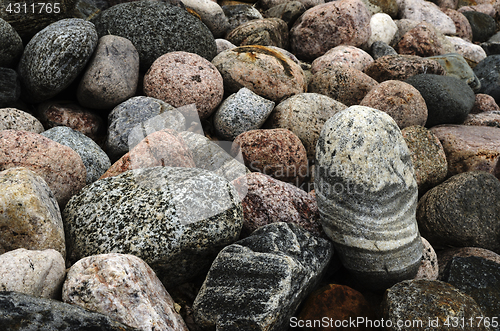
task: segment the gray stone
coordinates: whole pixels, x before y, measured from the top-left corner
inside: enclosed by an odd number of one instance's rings
[[[129,40],[118,36],[107,35],[100,38],[93,56],[89,63],[86,71],[82,78],[78,87],[77,94],[79,104],[85,107],[96,109],[109,109],[134,96],[137,88],[139,77],[139,56],[137,51]]]
[[[186,282],[204,271],[221,248],[237,240],[241,230],[243,219],[240,199],[233,185],[223,178],[205,170],[190,168],[155,167],[127,171],[119,175],[99,180],[87,186],[68,203],[63,213],[70,260],[75,261],[86,256],[115,252],[135,255],[150,265],[167,288]]]
[[[140,329],[132,328],[117,322],[105,315],[99,313],[91,312],[77,306],[50,299],[38,298],[28,295],[15,292],[0,292],[0,322],[4,331],[24,331],[33,330],[56,331],[80,331],[84,330],[103,331],[139,331]]]
[[[186,7],[191,9],[195,11],[201,18],[202,22],[209,28],[215,38],[224,37],[229,28],[229,23],[228,19],[225,15],[223,10],[219,4],[211,0],[182,0],[182,2]]]
[[[0,67],[10,67],[16,64],[23,51],[24,47],[21,38],[15,29],[8,23],[4,19],[0,18],[0,45],[2,45],[2,49],[0,51]]]
[[[216,39],[217,50],[217,54],[218,54],[224,51],[232,49],[238,47],[225,39]]]
[[[399,129],[393,119],[384,112],[369,107],[353,106],[330,118],[324,125],[317,144],[315,171],[315,191],[323,227],[327,235],[333,242],[343,264],[352,273],[367,287],[378,289],[384,289],[402,280],[413,278],[417,273],[422,255],[422,244],[415,217],[418,192],[410,153]]]
[[[196,319],[199,324],[206,327],[215,327],[219,330],[262,330],[271,331],[284,330],[289,325],[291,317],[301,302],[318,283],[333,253],[331,243],[326,240],[315,237],[296,225],[278,222],[265,226],[257,230],[250,236],[223,249],[216,258],[195,300],[193,307]]]
[[[97,180],[111,165],[109,158],[99,145],[82,133],[66,126],[57,126],[46,131],[40,134],[46,137],[71,148],[80,156],[86,169],[86,183],[87,185]]]
[[[438,31],[444,34],[450,34],[452,35],[456,33],[456,28],[453,20],[440,10],[440,9],[436,4],[429,1],[419,0],[402,0],[399,5],[399,17],[403,19],[407,19],[420,22],[425,21],[435,26]]]
[[[0,110],[0,130],[20,130],[29,131],[37,133],[40,133],[44,131],[43,126],[39,120],[30,114],[26,112],[13,108],[4,108]]]
[[[225,99],[216,112],[213,119],[215,128],[218,135],[225,139],[232,141],[240,134],[246,131],[260,128],[264,123],[274,108],[275,103],[259,96],[247,88],[242,88],[236,93],[231,95]]]
[[[238,4],[234,5],[229,5],[221,6],[229,22],[229,28],[228,33],[229,33],[236,28],[241,25],[249,21],[257,19],[262,19],[264,18],[260,12],[256,8],[249,4]]]
[[[0,107],[7,107],[15,104],[18,100],[21,94],[21,87],[19,79],[17,74],[15,70],[8,68],[0,68]]]
[[[461,13],[466,17],[469,22],[472,29],[473,39],[474,42],[483,42],[488,40],[497,30],[496,25],[495,19],[489,15],[481,12],[475,11],[465,11]]]
[[[276,46],[282,48],[288,48],[289,40],[288,25],[282,19],[276,18],[265,18],[250,21],[242,24],[233,30],[227,35],[226,39],[238,46],[251,45],[272,46]]]
[[[26,93],[26,100],[35,103],[51,98],[69,86],[84,68],[91,56],[97,44],[98,37],[93,24],[81,19],[64,19],[50,25],[35,35],[27,45],[21,58],[18,71],[23,85],[23,93]]]
[[[286,22],[289,28],[291,28],[295,22],[306,10],[306,8],[304,4],[298,1],[291,1],[272,7],[263,14],[268,18],[273,17],[279,18]]]
[[[483,60],[477,64],[473,70],[479,79],[481,84],[481,87],[478,93],[488,94],[494,98],[497,104],[500,104],[500,55],[490,55]]]
[[[375,41],[371,46],[370,50],[370,54],[374,59],[375,60],[384,56],[389,55],[397,55],[397,53],[394,49],[393,47],[382,41]]]
[[[187,11],[165,2],[157,1],[136,1],[116,5],[104,10],[92,20],[100,37],[109,34],[120,36],[129,39],[138,51],[140,60],[140,70],[146,72],[154,61],[163,54],[175,51],[183,51],[200,55],[210,61],[216,54],[216,46],[214,38],[207,26]]]
[[[462,55],[454,53],[450,53],[452,54],[448,54],[430,57],[428,58],[439,62],[445,70],[447,75],[455,77],[462,80],[468,84],[476,94],[481,88],[481,84],[478,78],[472,69]]]

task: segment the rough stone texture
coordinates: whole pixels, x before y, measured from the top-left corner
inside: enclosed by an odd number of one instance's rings
[[[8,68],[0,68],[0,107],[7,107],[15,104],[18,100],[21,94],[21,87],[18,75],[15,70]]]
[[[363,0],[364,3],[367,7],[369,11],[375,13],[373,14],[380,12],[385,13],[389,15],[393,18],[396,18],[399,9],[399,5],[397,0]]]
[[[477,45],[458,37],[445,36],[446,41],[451,43],[456,52],[463,56],[466,60],[470,61],[475,64],[481,61],[486,58],[486,54],[484,50],[481,46]]]
[[[480,126],[487,126],[500,128],[500,111],[487,111],[489,112],[485,112],[476,114],[469,114],[467,118],[464,122],[463,124],[465,125]]]
[[[4,331],[11,331],[39,330],[50,331],[80,331],[84,330],[103,331],[139,331],[139,329],[129,327],[113,320],[107,316],[99,313],[92,312],[76,306],[49,299],[35,297],[15,292],[0,292],[0,321]]]
[[[484,112],[496,111],[500,111],[500,108],[493,97],[489,95],[480,93],[475,94],[475,101],[474,105],[469,114],[476,114]]]
[[[442,9],[442,11],[451,18],[454,22],[456,29],[456,35],[461,38],[467,41],[471,42],[473,37],[472,33],[472,29],[470,24],[466,17],[461,13],[455,10],[450,8]]]
[[[229,26],[228,33],[229,33],[234,29],[243,24],[249,21],[259,19],[263,19],[263,17],[259,10],[249,4],[238,3],[238,4],[222,6],[222,8],[229,22]]]
[[[439,55],[446,53],[444,47],[439,39],[437,30],[431,23],[423,22],[403,35],[396,48],[399,54],[414,55],[425,57]]]
[[[375,41],[372,45],[370,49],[370,53],[374,60],[376,60],[384,56],[389,55],[397,55],[397,52],[394,50],[395,49],[386,43],[381,41]]]
[[[217,50],[217,54],[218,54],[224,51],[232,49],[238,47],[233,44],[225,39],[216,39]]]
[[[412,162],[415,172],[418,188],[421,195],[429,189],[443,182],[446,177],[448,170],[448,165],[445,152],[438,138],[429,130],[421,126],[411,126],[402,130],[403,137],[411,154]]]
[[[191,9],[195,11],[201,18],[202,22],[207,26],[212,33],[215,38],[219,38],[225,35],[229,28],[229,23],[228,19],[225,15],[223,10],[217,2],[209,0],[182,0],[182,2],[186,7]]]
[[[411,55],[386,55],[375,60],[374,63],[367,67],[364,71],[367,75],[379,82],[382,82],[388,80],[404,80],[412,76],[425,73],[430,74],[445,75],[445,70],[440,64],[433,60],[423,58]]]
[[[323,55],[315,59],[312,63],[311,68],[311,72],[314,74],[320,71],[329,66],[332,66],[340,64],[348,66],[348,67],[362,71],[371,64],[373,63],[373,58],[367,53],[361,49],[353,46],[340,45],[333,48],[328,51]]]
[[[347,106],[327,96],[315,93],[302,93],[291,97],[283,101],[273,110],[265,126],[274,129],[279,128],[288,129],[298,136],[306,150],[309,159],[313,159],[315,155],[317,141],[322,128],[325,122],[332,116],[338,112],[347,108]]]
[[[0,255],[0,289],[3,291],[15,291],[37,297],[59,299],[62,285],[66,274],[64,257],[57,251],[52,249],[47,249],[42,251],[36,250],[28,250],[20,248],[15,250],[4,253]]]
[[[3,170],[15,167],[25,167],[33,171],[45,180],[53,193],[60,207],[64,207],[67,201],[85,185],[86,172],[85,167],[79,155],[73,150],[50,139],[44,137],[39,134],[26,131],[8,130],[4,130],[0,132],[0,170]]]
[[[165,128],[169,128],[179,131],[184,130],[185,122],[182,121],[183,117],[180,113],[176,112],[174,107],[158,99],[143,96],[139,96],[130,99],[122,103],[113,109],[108,117],[108,132],[106,140],[106,150],[112,162],[116,161],[133,147],[129,145],[129,137],[133,129],[138,126],[141,127],[141,123],[156,117],[156,121],[162,119],[156,116],[164,114],[164,120],[161,124]],[[144,137],[143,135],[137,142],[141,141]]]
[[[0,51],[0,67],[9,67],[14,66],[17,61],[20,57],[23,51],[24,47],[21,38],[15,29],[7,22],[4,19],[0,18],[0,44],[2,45],[2,49]]]
[[[129,170],[155,167],[157,166],[182,167],[191,168],[196,166],[192,158],[191,153],[180,135],[176,131],[169,129],[165,129],[160,131],[156,131],[148,135],[132,149],[112,165],[101,177],[101,179],[118,175]]]
[[[296,225],[279,222],[271,224],[258,229],[250,236],[224,248],[216,258],[195,300],[193,307],[196,319],[204,327],[215,327],[219,330],[230,330],[241,329],[271,331],[283,330],[289,325],[291,317],[301,302],[317,284],[333,253],[333,248],[327,240],[316,238]]]
[[[481,88],[481,84],[478,78],[472,69],[462,55],[453,53],[439,56],[430,57],[430,59],[434,60],[441,64],[445,70],[447,76],[452,76],[462,80],[469,85],[474,92],[478,92]]]
[[[473,247],[465,247],[461,248],[450,248],[438,251],[439,275],[439,279],[443,280],[446,268],[446,267],[453,257],[466,257],[473,256],[483,258],[487,260],[492,261],[496,263],[500,263],[500,255],[486,249]]]
[[[20,60],[18,72],[23,86],[23,93],[26,99],[34,103],[46,100],[54,96],[66,88],[81,72],[90,58],[97,44],[98,38],[93,24],[81,19],[72,18],[61,20],[50,25],[35,35],[27,45]]]
[[[409,78],[405,82],[416,88],[420,93],[424,99],[427,106],[428,112],[426,127],[432,127],[441,124],[459,124],[463,123],[474,104],[475,100],[475,96],[474,92],[467,83],[455,77],[429,74],[420,74]]]
[[[2,209],[0,216],[0,254],[20,248],[36,250],[55,249],[64,257],[66,253],[64,230],[59,207],[47,183],[39,176],[29,169],[19,167],[6,170],[0,172],[0,202]]]
[[[261,3],[260,3],[263,9],[268,9],[283,4],[288,2],[285,0],[262,0]],[[323,0],[299,0],[306,8],[307,9],[319,5],[323,4],[326,2]],[[255,1],[251,0],[253,1],[247,1],[252,3]]]
[[[338,101],[348,106],[356,105],[360,103],[367,93],[376,86],[378,85],[377,81],[367,75],[361,71],[342,65],[336,65],[334,66],[329,66],[322,70],[314,74],[309,83],[308,90],[310,92],[322,94]]]
[[[44,129],[40,121],[29,113],[19,110],[15,108],[4,108],[0,110],[0,130],[21,130],[28,131],[36,133],[40,133],[44,131]]]
[[[479,327],[476,318],[483,316],[482,312],[478,304],[469,296],[463,293],[451,285],[437,280],[409,280],[398,283],[386,291],[382,305],[384,319],[390,321],[392,326],[386,330],[421,330],[425,328],[432,330],[452,330],[457,328],[443,326],[445,320],[452,321],[456,319],[464,322],[470,319],[474,320],[474,327],[470,328],[478,331],[487,329],[482,322]],[[397,328],[397,321],[414,321],[419,319],[423,324],[415,324],[407,327]]]
[[[140,60],[140,70],[145,73],[157,58],[169,52],[180,51],[198,54],[209,61],[216,55],[216,44],[212,34],[205,24],[185,10],[165,2],[159,1],[137,1],[119,4],[103,11],[95,17],[92,20],[100,37],[109,34],[120,36],[129,39],[138,51]]]
[[[414,279],[420,279],[437,280],[439,273],[439,267],[437,255],[433,248],[430,244],[426,239],[422,237],[423,249],[423,254],[421,264],[417,274]]]
[[[236,93],[241,87],[246,87],[262,97],[278,102],[287,97],[296,94],[305,92],[307,88],[306,78],[300,66],[287,57],[280,52],[265,46],[254,45],[256,46],[242,46],[220,53],[214,58],[212,62],[220,72],[224,81],[224,91],[230,93]]]
[[[419,201],[417,209],[417,219],[421,233],[435,248],[448,246],[459,247],[478,247],[487,249],[500,253],[500,243],[498,239],[500,232],[500,205],[499,201],[500,191],[500,184],[497,178],[487,172],[466,172],[454,176],[427,192]]]
[[[370,24],[370,14],[361,0],[339,0],[316,6],[306,11],[296,22],[290,32],[290,40],[292,52],[299,58],[306,60],[313,60],[327,52],[330,49],[336,46],[344,44],[358,47],[366,43],[370,37],[371,33]]]
[[[274,129],[266,130],[265,129],[246,131],[234,139],[231,151],[234,156],[239,151],[241,151],[245,165],[253,172],[258,171],[285,182],[293,183],[298,186],[302,183],[307,175],[308,171],[307,153],[300,139],[292,132],[286,129]]]
[[[483,42],[488,40],[496,31],[496,23],[494,18],[489,15],[476,11],[465,11],[461,13],[466,17],[470,24],[472,31],[473,37],[472,41],[477,42]]]
[[[500,102],[500,70],[498,69],[500,66],[500,55],[490,55],[480,62],[477,65],[473,70],[479,79],[481,84],[481,88],[479,91],[479,93],[487,94],[493,97],[498,105]]]
[[[488,171],[500,179],[500,166],[498,162],[500,155],[500,128],[481,126],[457,125],[444,125],[430,129],[439,139],[445,151],[448,163],[448,177],[464,172],[471,171]]]
[[[400,81],[390,80],[381,83],[369,91],[358,105],[374,108],[383,111],[388,114],[393,118],[400,129],[410,126],[417,125],[424,126],[427,119],[427,108],[426,103],[419,91],[409,84]]]
[[[38,117],[46,130],[58,126],[67,126],[84,134],[95,141],[104,129],[102,118],[93,112],[87,109],[85,109],[74,103],[61,101],[51,101],[39,104],[37,110]]]
[[[231,95],[225,99],[216,112],[213,119],[215,129],[218,135],[225,139],[233,141],[239,134],[247,131],[260,128],[273,110],[275,103],[259,96],[246,88],[242,88],[236,93]]]
[[[63,289],[62,298],[64,302],[106,315],[119,322],[146,331],[162,330],[183,331],[188,330],[183,320],[174,307],[175,303],[153,271],[143,260],[135,256],[115,253],[92,256],[81,259],[70,268]]]
[[[83,76],[78,87],[77,95],[78,101],[82,106],[94,109],[109,109],[134,96],[136,91],[139,77],[139,54],[133,45],[128,39],[117,36],[106,35],[100,38],[95,51]]]
[[[259,228],[268,224],[279,222],[293,223],[303,228],[318,237],[326,238],[320,223],[316,200],[304,191],[291,184],[280,181],[261,173],[247,174],[245,178],[248,191],[242,202],[244,221],[242,231],[242,236],[247,236]],[[236,181],[243,180],[238,178]]]
[[[272,7],[265,12],[264,11],[264,15],[269,18],[274,17],[281,19],[286,22],[289,28],[291,28],[295,22],[306,10],[305,5],[299,1],[288,1],[288,2]]]
[[[368,48],[369,46],[370,48],[375,41],[382,41],[388,44],[393,40],[395,36],[398,32],[398,28],[397,26],[389,15],[385,13],[376,13],[370,18],[371,35],[367,43]]]
[[[207,171],[193,168],[154,167],[127,171],[117,176],[99,180],[84,188],[81,193],[73,198],[64,209],[63,216],[68,243],[69,259],[75,261],[86,256],[115,252],[135,255],[150,265],[167,288],[186,282],[204,271],[221,248],[237,240],[241,230],[243,218],[240,200],[234,186],[221,177]]]
[[[403,19],[408,19],[420,22],[425,21],[435,26],[437,30],[443,34],[449,34],[453,35],[456,34],[456,29],[453,20],[440,10],[440,8],[435,4],[431,2],[422,0],[404,0],[400,2],[399,11],[399,17]]]
[[[199,117],[202,119],[209,117],[223,99],[224,89],[222,76],[214,65],[199,55],[185,52],[171,52],[160,57],[153,63],[144,78],[144,91],[147,96],[162,100],[175,107],[179,107],[195,103],[196,105]]]
[[[369,288],[384,289],[402,280],[414,277],[419,267],[422,254],[422,245],[415,218],[415,211],[417,203],[417,185],[409,151],[399,129],[393,119],[383,111],[361,106],[354,106],[336,114],[325,123],[317,144],[315,171],[315,186],[317,201],[323,227],[327,235],[332,240],[344,266]]]
[[[288,48],[289,40],[288,25],[282,19],[276,18],[266,18],[262,19],[257,19],[242,24],[234,29],[227,35],[226,39],[238,46],[251,45],[272,46],[276,46],[282,48]]]
[[[43,132],[41,135],[63,145],[69,147],[77,153],[81,158],[86,170],[86,184],[89,184],[97,180],[111,165],[109,158],[99,145],[82,133],[65,126],[58,126]]]

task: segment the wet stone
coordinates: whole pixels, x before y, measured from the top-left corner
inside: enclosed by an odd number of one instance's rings
[[[44,131],[44,129],[40,121],[29,113],[19,110],[15,108],[0,108],[0,130],[21,130],[28,131],[36,133],[40,133]]]
[[[15,104],[18,100],[21,94],[21,87],[18,75],[15,70],[8,68],[0,68],[0,107],[7,107]]]

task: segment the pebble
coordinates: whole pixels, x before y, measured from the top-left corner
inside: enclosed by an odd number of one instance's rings
[[[430,190],[419,200],[417,210],[417,220],[421,234],[435,247],[478,247],[488,249],[497,253],[500,253],[500,244],[497,239],[500,234],[500,206],[498,199],[500,192],[500,184],[494,176],[488,173],[475,171],[458,174]]]
[[[66,274],[64,258],[59,252],[53,249],[39,250],[29,250],[22,248],[0,254],[0,288],[3,291],[14,291],[38,297],[55,299],[60,298],[62,285]]]
[[[371,35],[370,20],[370,14],[361,0],[341,0],[326,3],[309,9],[296,21],[290,32],[290,40],[292,52],[300,59],[308,60],[312,60],[326,53],[329,49],[343,44],[358,47],[366,43],[369,39]]]
[[[392,80],[388,80],[381,83],[369,91],[358,105],[374,108],[383,111],[388,114],[393,118],[400,129],[410,126],[417,125],[424,126],[427,119],[427,107],[424,99],[418,90],[411,85],[404,82]]]
[[[261,0],[261,5],[263,9],[268,9],[289,2],[285,0]],[[299,0],[306,8],[307,9],[320,5],[324,4],[326,2],[323,0]],[[249,2],[254,2],[254,0],[253,0]]]
[[[239,135],[244,132],[260,128],[264,123],[274,108],[275,103],[259,96],[247,88],[241,88],[238,92],[227,97],[216,112],[213,119],[216,132],[221,137],[227,140],[233,140]]]
[[[373,58],[375,60],[387,55],[397,55],[397,53],[394,49],[393,47],[382,41],[375,41],[372,45],[370,49],[370,54]]]
[[[323,94],[348,106],[356,105],[360,103],[362,99],[366,96],[368,92],[378,85],[377,81],[361,71],[342,65],[337,65],[333,66],[329,66],[318,72],[313,75],[309,83],[308,92]]]
[[[437,5],[429,1],[419,0],[401,0],[399,8],[399,17],[403,19],[408,19],[420,22],[424,21],[434,25],[437,30],[443,34],[456,35],[456,30],[454,21],[444,13],[443,13]]]
[[[422,237],[423,249],[423,253],[420,267],[418,270],[417,274],[414,279],[416,280],[420,279],[437,280],[439,273],[439,267],[437,255],[435,251],[431,245],[426,239]]]
[[[257,230],[250,236],[224,248],[217,256],[193,304],[196,321],[203,327],[214,328],[221,330],[239,329],[243,327],[254,330],[269,331],[285,330],[290,324],[290,319],[302,301],[318,283],[320,276],[330,261],[333,251],[331,243],[326,240],[315,237],[296,225],[279,222],[267,225]]]
[[[449,248],[439,251],[438,255],[439,271],[439,279],[443,280],[447,264],[455,257],[467,257],[471,256],[483,258],[487,260],[492,261],[496,263],[500,263],[500,255],[486,249],[474,247],[463,247],[461,248]]]
[[[97,180],[111,165],[109,158],[97,143],[82,133],[66,126],[58,126],[41,133],[41,135],[65,146],[69,147],[77,153],[81,158],[86,170],[86,183],[87,185]]]
[[[500,70],[496,68],[500,67],[500,55],[490,55],[483,60],[477,64],[473,70],[479,79],[481,86],[479,93],[486,94],[492,96],[497,104],[500,104],[500,85],[499,81],[500,77]]]
[[[209,29],[212,33],[215,38],[220,38],[225,35],[229,28],[229,23],[228,19],[225,15],[223,10],[220,5],[216,2],[209,0],[182,0],[182,2],[186,7],[191,9],[195,11],[200,16],[202,21]]]
[[[476,94],[481,88],[481,84],[478,78],[472,69],[462,55],[454,53],[451,54],[447,54],[430,57],[430,59],[434,60],[441,64],[445,70],[447,76],[452,76],[462,80],[468,84]]]
[[[19,130],[28,131],[36,133],[40,133],[44,131],[44,129],[40,121],[29,113],[20,110],[15,108],[0,108],[0,130]]]
[[[232,5],[221,6],[228,20],[229,25],[228,32],[229,33],[236,28],[241,25],[252,20],[260,19],[264,18],[258,9],[257,9],[251,5],[247,4],[238,4]]]
[[[428,112],[426,127],[432,127],[441,124],[461,124],[466,118],[473,106],[475,101],[475,96],[474,91],[470,88],[468,84],[461,80],[452,76],[445,76],[430,74],[420,74],[408,78],[405,82],[416,88],[420,93],[424,99],[427,106]]]
[[[24,49],[23,43],[21,38],[17,32],[8,22],[1,18],[0,19],[0,44],[2,45],[2,49],[0,51],[0,67],[13,67],[19,59]]]
[[[252,45],[271,46],[276,46],[282,48],[288,48],[289,40],[288,26],[286,22],[279,18],[265,18],[261,19],[256,19],[242,24],[235,28],[227,35],[226,39],[238,46]]]
[[[223,99],[224,89],[222,76],[213,64],[199,55],[180,51],[165,54],[158,58],[151,66],[144,78],[144,91],[147,96],[161,100],[175,107],[179,107],[195,103],[200,119],[205,119],[211,115]]]
[[[465,11],[461,13],[466,17],[470,24],[472,31],[473,37],[472,41],[477,42],[483,42],[488,40],[496,31],[496,23],[494,18],[487,14],[476,11]]]
[[[472,109],[469,114],[476,114],[484,112],[496,111],[500,111],[500,108],[495,101],[495,100],[492,96],[485,94],[480,93],[476,93],[475,102],[475,103]]]
[[[77,96],[80,105],[93,109],[111,109],[120,103],[134,96],[136,91],[139,77],[139,56],[137,51],[133,45],[128,39],[117,36],[108,35],[100,38],[96,48],[92,57],[78,87]]]
[[[18,75],[16,71],[12,69],[8,68],[0,68],[0,107],[7,107],[15,104],[18,100],[21,94],[21,87]]]
[[[389,15],[385,13],[377,13],[372,15],[370,21],[371,35],[367,43],[367,47],[371,47],[375,41],[382,41],[388,44],[393,40],[395,36],[398,32],[398,28],[397,26]]]
[[[84,69],[92,54],[97,44],[98,38],[93,23],[80,19],[73,18],[56,21],[35,35],[26,46],[20,61],[18,71],[23,88],[23,93],[26,93],[25,99],[35,103],[43,101],[53,97],[70,85]]]
[[[269,18],[274,17],[281,19],[287,24],[290,29],[297,19],[306,11],[306,7],[302,2],[298,1],[290,1],[276,6],[271,7],[271,8],[264,12],[265,17]]]
[[[457,37],[449,36],[445,36],[445,39],[453,45],[455,52],[460,54],[466,59],[474,63],[478,63],[486,58],[486,54],[483,48],[479,45],[474,44],[461,38]]]
[[[156,273],[166,288],[174,287],[189,280],[206,271],[212,260],[221,248],[237,240],[243,223],[243,216],[238,194],[235,189],[227,180],[208,171],[192,168],[154,167],[153,168],[130,170],[119,175],[97,181],[87,186],[69,202],[63,212],[63,220],[65,225],[69,260],[75,262],[84,257],[98,254],[119,253],[134,255],[144,260]]]
[[[489,111],[477,114],[469,114],[467,118],[464,122],[463,125],[481,126],[486,126],[500,128],[500,111],[496,110],[498,111]]]
[[[422,257],[422,245],[415,218],[415,211],[417,203],[417,185],[409,151],[399,129],[393,119],[384,112],[368,107],[354,106],[336,114],[325,123],[317,144],[315,171],[315,188],[318,206],[323,227],[327,235],[333,242],[343,264],[364,286],[374,289],[384,289],[402,280],[415,277]]]
[[[367,67],[372,64],[374,60],[368,53],[357,47],[344,45],[340,45],[335,47],[331,49],[323,55],[317,58],[312,62],[311,67],[311,72],[314,74],[324,69],[329,66],[333,66],[341,64],[351,68],[356,69],[362,71]]]
[[[363,0],[364,4],[366,5],[368,10],[374,14],[381,12],[389,15],[393,18],[396,18],[398,13],[399,7],[398,1],[396,0]]]
[[[415,27],[404,34],[396,47],[399,54],[410,55],[415,55],[425,57],[439,55],[446,53],[445,49],[439,38],[437,29],[431,24],[426,22],[422,22]]]
[[[217,54],[218,54],[224,51],[232,49],[238,47],[225,39],[216,39],[217,50]]]
[[[0,216],[1,227],[0,242],[0,254],[22,248],[33,250],[40,250],[53,249],[59,252],[65,258],[66,252],[64,230],[59,207],[49,187],[43,178],[26,168],[16,167],[0,172],[0,202],[2,206],[2,212]]]
[[[86,174],[86,169],[80,157],[75,151],[68,147],[60,144],[39,134],[26,131],[8,130],[4,130],[0,132],[0,170],[21,166],[32,170],[46,181],[59,205],[62,208],[72,196],[78,193],[85,184]]]
[[[146,72],[157,58],[169,52],[182,51],[197,54],[210,62],[216,54],[216,47],[215,40],[209,28],[198,19],[185,10],[168,3],[160,1],[134,1],[113,6],[101,12],[90,21],[95,24],[99,37],[110,34],[126,38],[132,42],[139,54],[141,71]]]
[[[162,330],[183,331],[188,331],[184,321],[175,309],[175,303],[170,296],[152,269],[141,259],[132,255],[111,253],[91,256],[81,259],[70,268],[62,291],[62,298],[64,302],[106,315],[119,322],[146,331]]]
[[[301,141],[292,131],[285,129],[270,129],[268,130],[261,129],[257,130],[250,130],[239,135],[233,142],[231,152],[234,156],[239,151],[242,153],[243,159],[246,166],[250,171],[263,173],[279,180],[300,186],[308,174],[308,164],[306,151]]]
[[[456,29],[456,35],[461,38],[467,41],[471,42],[473,37],[472,30],[471,26],[468,19],[461,13],[456,10],[450,8],[442,9],[442,11],[451,18],[454,22]]]
[[[306,150],[308,159],[314,159],[316,151],[316,145],[319,135],[324,124],[329,118],[338,112],[348,108],[344,104],[324,95],[315,93],[302,93],[293,96],[283,101],[276,106],[265,125],[267,127],[274,129],[280,128],[290,130],[300,139]]]
[[[438,63],[436,61],[412,55],[397,55],[389,55],[383,56],[377,59],[364,70],[365,73],[380,83],[387,80],[405,80],[412,76],[420,74],[430,74],[445,75],[445,69]]]

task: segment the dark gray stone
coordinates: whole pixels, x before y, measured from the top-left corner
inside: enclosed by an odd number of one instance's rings
[[[84,20],[76,19],[64,19],[50,25],[35,35],[28,44],[21,58],[18,71],[20,76],[26,101],[36,103],[51,98],[69,86],[84,68],[96,47],[98,38],[93,24]]]
[[[472,29],[473,39],[474,42],[483,42],[488,40],[496,31],[496,23],[494,18],[484,13],[476,11],[467,11],[462,13],[468,20]]]
[[[259,11],[256,8],[249,4],[238,4],[234,5],[229,5],[221,6],[229,22],[229,28],[228,32],[229,32],[241,25],[249,21],[256,19],[263,19],[263,17]]]
[[[0,44],[2,46],[0,50],[0,67],[10,67],[15,65],[17,61],[20,57],[22,53],[24,48],[21,37],[11,25],[1,18],[0,19]]]
[[[326,234],[332,240],[344,266],[367,287],[374,289],[385,289],[400,281],[413,278],[416,274],[421,262],[423,248],[415,217],[418,192],[410,153],[399,128],[393,119],[384,112],[369,107],[353,106],[332,116],[324,125],[318,140],[316,150],[315,177],[315,191],[322,224]]]
[[[56,331],[85,331],[89,330],[96,331],[139,331],[139,329],[132,328],[111,319],[107,316],[99,313],[89,311],[75,305],[65,303],[51,299],[39,298],[24,294],[15,292],[0,292],[0,323],[3,331],[29,331],[33,330]]]
[[[304,4],[298,1],[291,1],[273,7],[269,9],[264,13],[265,17],[270,18],[272,17],[279,18],[286,22],[289,28],[291,28],[297,19],[301,15],[307,10]]]
[[[212,34],[205,24],[185,10],[164,2],[144,0],[120,4],[103,11],[91,20],[96,26],[99,37],[109,34],[120,36],[130,40],[139,53],[141,71],[147,71],[154,61],[163,54],[175,51],[183,51],[197,54],[211,61],[216,54],[216,44]]]
[[[393,47],[382,41],[375,41],[371,46],[370,50],[370,54],[373,58],[375,60],[381,57],[388,55],[398,55],[398,54],[394,49]]]
[[[196,321],[207,328],[216,326],[217,330],[263,330],[270,331],[285,330],[289,324],[291,317],[301,302],[317,284],[330,260],[334,250],[329,241],[315,237],[297,225],[278,222],[259,228],[250,236],[223,249],[216,258],[193,304]]]
[[[428,110],[428,118],[425,126],[429,128],[441,124],[460,124],[464,122],[473,106],[475,101],[475,96],[474,92],[467,83],[455,77],[430,74],[418,74],[407,79],[405,82],[415,87],[420,92],[426,103]]]
[[[454,176],[430,190],[419,200],[417,210],[417,219],[421,233],[434,247],[478,247],[488,249],[500,254],[500,195],[500,183],[494,175],[484,172],[465,172]]]
[[[17,74],[15,70],[8,68],[0,68],[0,108],[14,105],[18,100],[20,96],[21,92],[21,87],[19,79]]]
[[[207,270],[219,250],[237,240],[243,224],[243,217],[240,199],[233,185],[223,178],[209,171],[193,168],[154,167],[153,168],[130,170],[116,176],[99,180],[85,187],[80,193],[69,201],[64,210],[63,217],[70,259],[73,263],[83,257],[114,252],[134,255],[142,259],[151,266],[165,286],[169,288],[186,282]]]
[[[489,42],[484,42],[479,45],[483,48],[483,49],[487,55],[487,56],[492,55],[500,54],[500,41],[487,41]]]
[[[476,66],[473,70],[479,79],[481,84],[481,88],[478,93],[488,94],[494,98],[497,104],[500,104],[500,55],[490,55],[476,65]]]
[[[480,307],[485,316],[489,317],[491,323],[491,317],[500,317],[500,264],[481,257],[472,256],[466,257],[461,257],[455,256],[447,265],[444,274],[444,280],[454,286],[462,292],[472,297]],[[496,327],[492,325],[491,330],[500,330],[500,327],[497,323]]]
[[[86,169],[86,185],[90,184],[95,181],[111,167],[111,163],[108,156],[106,154],[99,146],[99,145],[82,133],[65,126],[57,126],[46,131],[40,134],[46,137],[71,148],[80,156]]]

